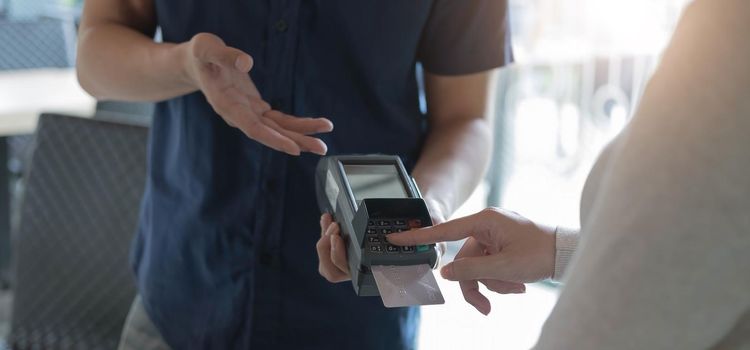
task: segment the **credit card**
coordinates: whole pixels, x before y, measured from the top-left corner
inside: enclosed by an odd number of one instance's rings
[[[372,266],[371,269],[384,305],[389,308],[410,306],[417,305],[423,305],[444,304],[444,299],[430,266],[426,264],[421,265],[399,266]]]

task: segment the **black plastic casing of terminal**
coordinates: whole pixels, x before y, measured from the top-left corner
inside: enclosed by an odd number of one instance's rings
[[[327,156],[320,159],[316,171],[316,191],[318,204],[322,212],[332,214],[335,221],[339,224],[341,233],[346,243],[348,260],[353,286],[358,296],[378,296],[379,292],[370,268],[375,265],[394,265],[401,266],[427,264],[434,267],[438,260],[438,254],[434,244],[429,245],[424,249],[411,252],[389,253],[374,253],[366,249],[366,232],[372,223],[384,219],[400,218],[408,220],[419,220],[422,227],[431,226],[432,222],[427,208],[414,181],[407,173],[399,157],[382,155],[353,155],[349,156]],[[344,164],[359,165],[392,165],[396,167],[409,198],[364,198],[358,207],[344,171]]]

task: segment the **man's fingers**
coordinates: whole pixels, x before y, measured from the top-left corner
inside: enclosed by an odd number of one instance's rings
[[[321,236],[325,236],[326,231],[331,224],[332,222],[332,217],[329,213],[325,213],[321,215],[320,223],[321,231]]]
[[[303,118],[291,116],[275,110],[271,110],[264,114],[264,116],[269,118],[285,129],[306,135],[331,132],[333,129],[333,125],[331,121],[325,118]]]
[[[471,236],[480,236],[475,234],[477,231],[484,230],[487,225],[484,221],[490,219],[481,212],[472,215],[450,221],[430,227],[398,233],[394,233],[387,236],[388,241],[396,245],[408,246],[435,243],[443,241],[456,241]]]
[[[238,49],[222,45],[222,46],[216,45],[205,50],[204,61],[218,65],[226,69],[235,70],[244,73],[246,73],[250,71],[254,63],[252,57],[246,53]]]
[[[238,49],[226,46],[224,42],[218,36],[207,33],[199,33],[193,39],[193,54],[202,61],[206,63],[213,63],[228,69],[234,69],[245,73],[249,72],[253,64],[253,60],[251,56],[244,52]]]
[[[348,275],[335,266],[331,258],[331,247],[329,235],[323,235],[316,244],[316,248],[319,259],[319,273],[330,282],[335,283],[341,282],[349,279]]]
[[[489,314],[491,310],[491,305],[489,301],[479,290],[477,281],[462,281],[459,283],[465,300],[470,304],[476,308],[479,312],[485,315]]]
[[[238,126],[247,136],[273,149],[282,152],[292,155],[297,156],[301,155],[301,150],[297,143],[259,121],[252,121]]]
[[[263,100],[258,96],[252,96],[252,94],[249,98],[249,102],[250,106],[252,109],[256,114],[256,115],[263,116],[263,115],[271,110],[271,106],[265,101]]]
[[[230,125],[240,129],[249,137],[273,149],[293,155],[299,155],[303,151],[310,152],[321,155],[325,155],[327,151],[327,145],[319,139],[290,131],[285,129],[269,118],[259,117],[257,111],[265,109],[267,104],[259,99],[252,99],[248,100],[237,95],[238,91],[230,89],[223,94],[208,93],[207,97],[214,108]]]
[[[223,108],[216,111],[219,113],[249,137],[273,149],[293,155],[299,155],[302,151],[296,142],[261,122],[260,118],[249,110],[247,106],[237,103],[224,110]]]
[[[302,151],[314,153],[320,155],[325,155],[327,152],[327,147],[325,143],[319,139],[313,137],[307,136],[291,131],[285,129],[269,118],[263,118],[262,120],[264,124],[275,130],[282,135],[294,141]]]
[[[331,243],[331,259],[334,265],[341,271],[349,275],[348,261],[346,253],[346,247],[344,242],[337,230],[329,236]]]
[[[489,290],[501,294],[518,294],[525,293],[526,289],[523,283],[510,282],[498,280],[488,279],[483,279],[479,281],[486,286]]]
[[[286,130],[269,118],[260,116],[262,111],[266,111],[270,106],[259,98],[244,96],[237,88],[230,88],[220,91],[216,89],[209,89],[204,92],[209,102],[217,113],[223,117],[228,124],[241,130],[249,137],[273,149],[293,155],[300,155],[302,150],[322,155],[327,152],[327,146],[321,140]]]

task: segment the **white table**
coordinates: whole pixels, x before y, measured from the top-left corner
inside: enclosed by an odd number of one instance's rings
[[[7,136],[34,133],[38,117],[41,112],[53,112],[88,117],[93,115],[96,103],[95,99],[87,94],[78,84],[75,71],[71,69],[40,69],[0,72],[0,136]]]
[[[15,135],[32,134],[36,128],[38,117],[42,112],[53,112],[88,117],[93,116],[96,103],[95,99],[88,95],[78,84],[75,71],[71,69],[40,69],[9,71],[0,71],[0,289],[6,281],[10,250],[9,179],[7,166],[8,154],[7,137]]]

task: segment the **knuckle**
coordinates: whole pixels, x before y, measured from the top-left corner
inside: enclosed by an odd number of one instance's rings
[[[250,118],[244,123],[244,127],[248,128],[250,130],[254,130],[260,127],[261,122],[258,119],[254,118]]]
[[[496,293],[504,294],[505,290],[506,289],[492,283],[489,283],[487,286],[488,289]]]
[[[207,33],[198,33],[192,37],[190,46],[193,56],[199,56],[206,50],[206,46],[213,40],[212,35]]]
[[[319,274],[328,281],[330,282],[334,282],[332,277],[328,271],[321,265],[318,270]]]
[[[347,263],[346,261],[338,261],[335,265],[343,272],[347,273],[348,272]]]
[[[324,236],[323,238],[319,239],[317,243],[316,244],[316,249],[320,252],[322,252],[326,246],[327,242],[327,241]]]
[[[483,210],[483,215],[487,217],[496,216],[494,215],[501,214],[502,210],[501,208],[495,207],[488,207]]]

